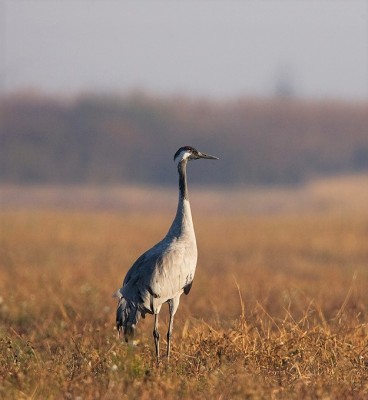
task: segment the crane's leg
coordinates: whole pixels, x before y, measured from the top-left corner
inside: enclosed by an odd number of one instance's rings
[[[167,358],[169,361],[171,346],[171,342],[173,326],[174,316],[176,312],[179,305],[180,296],[175,297],[175,298],[168,301],[169,309],[169,325],[167,335]]]
[[[156,353],[157,364],[159,361],[159,337],[160,337],[158,329],[158,314],[159,313],[155,314],[154,327],[153,333],[155,345]]]

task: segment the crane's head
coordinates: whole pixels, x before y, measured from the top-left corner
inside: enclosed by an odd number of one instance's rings
[[[179,164],[181,161],[188,160],[195,160],[203,158],[204,159],[214,159],[212,160],[218,159],[217,157],[203,153],[190,146],[185,146],[178,149],[174,156],[174,161],[177,161]]]

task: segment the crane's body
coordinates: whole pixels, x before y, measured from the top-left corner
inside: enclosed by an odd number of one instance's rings
[[[159,359],[159,346],[158,315],[163,304],[167,302],[169,306],[170,319],[167,337],[167,358],[170,354],[171,336],[174,316],[177,310],[182,293],[188,294],[190,290],[195,273],[197,261],[197,247],[190,206],[187,186],[186,167],[188,160],[201,158],[218,159],[200,152],[189,146],[181,147],[176,153],[174,159],[178,161],[179,185],[179,197],[176,215],[167,235],[158,243],[139,257],[129,270],[125,278],[122,287],[115,293],[119,300],[116,319],[118,332],[123,331],[127,342],[134,336],[135,327],[140,317],[144,318],[146,313],[155,315],[154,335],[157,361]]]

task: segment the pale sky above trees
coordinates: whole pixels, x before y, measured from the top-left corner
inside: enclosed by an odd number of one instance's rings
[[[110,1],[0,0],[0,90],[6,93],[30,88],[57,94],[73,94],[82,91],[111,91],[122,93],[137,89],[164,95],[178,93],[193,96],[210,96],[218,98],[244,96],[270,96],[284,84],[293,95],[310,98],[368,99],[368,2],[363,0],[337,0],[199,1]]]

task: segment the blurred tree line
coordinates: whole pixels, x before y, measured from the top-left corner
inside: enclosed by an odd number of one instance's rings
[[[156,98],[140,94],[134,94],[124,97],[109,95],[84,95],[71,100],[25,94],[8,96],[1,99],[0,125],[0,182],[5,183],[134,183],[165,184],[172,181],[176,173],[172,163],[173,154],[181,145],[191,145],[203,151],[219,156],[221,160],[215,167],[204,162],[190,167],[196,169],[189,179],[198,183],[217,184],[257,184],[298,183],[313,176],[364,170],[368,170],[368,105],[363,103],[321,102],[273,99],[225,101],[193,100],[184,97]]]

